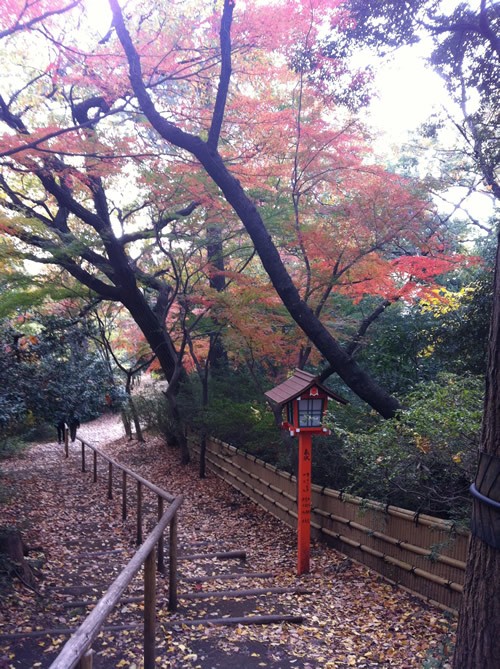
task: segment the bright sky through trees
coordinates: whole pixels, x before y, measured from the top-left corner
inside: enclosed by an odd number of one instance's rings
[[[434,114],[453,118],[459,121],[462,117],[462,112],[450,98],[442,79],[426,61],[432,50],[432,44],[429,36],[423,36],[418,44],[398,48],[391,57],[380,59],[368,54],[361,57],[378,60],[378,64],[374,66],[374,96],[367,111],[367,121],[378,135],[374,139],[374,148],[377,153],[390,160],[396,160],[401,151],[402,146],[418,134],[420,126]],[[468,196],[463,208],[475,218],[485,221],[494,215],[495,203],[493,196],[485,191],[478,190]],[[447,192],[446,197],[450,202],[449,206],[440,198],[439,205],[442,211],[452,211],[455,204],[463,200],[465,192],[463,188],[455,187]],[[450,121],[445,132],[441,132],[440,139],[446,147],[455,146],[461,139]],[[450,11],[459,3],[451,0],[444,7]]]
[[[367,121],[374,129],[378,136],[374,138],[375,151],[386,158],[397,159],[403,145],[419,132],[419,127],[423,124],[434,114],[449,114],[455,118],[460,118],[460,111],[452,102],[439,75],[424,61],[425,48],[420,44],[410,47],[401,47],[392,60],[380,60],[380,65],[375,68],[374,90],[375,95],[367,111]],[[475,192],[468,196],[463,208],[475,217],[485,221],[494,214],[494,197],[483,192]],[[446,196],[450,203],[448,207],[441,198],[438,205],[444,211],[451,211],[456,203],[464,198],[464,189],[456,187],[449,190]],[[441,139],[453,146],[457,140],[457,133],[450,123],[446,132],[441,134]]]
[[[373,123],[383,131],[384,135],[382,141],[392,144],[404,142],[408,137],[408,133],[413,131],[428,118],[433,111],[438,111],[448,98],[442,81],[439,76],[424,64],[415,47],[406,47],[399,50],[396,57],[391,62],[382,62],[376,70],[375,79],[376,96],[370,107],[370,115]]]
[[[378,59],[378,64],[374,68],[374,97],[371,102],[367,114],[367,123],[375,129],[374,147],[377,153],[390,160],[395,159],[404,144],[433,113],[449,112],[455,116],[460,116],[460,110],[451,108],[452,103],[441,78],[425,61],[432,48],[429,37],[422,36],[421,41],[416,45],[400,48],[395,51],[392,58]],[[95,30],[104,36],[111,25],[111,13],[108,3],[101,0],[85,0],[89,18]],[[493,215],[494,208],[492,200],[489,196],[476,192],[467,199],[467,205],[475,217],[486,219]],[[464,194],[462,189],[452,189],[449,194],[451,203],[460,201]],[[374,55],[368,52],[360,55],[359,65],[363,66],[367,60],[373,64]],[[451,0],[443,6],[451,11],[457,4],[456,0]],[[452,138],[449,142],[454,142],[456,138]]]

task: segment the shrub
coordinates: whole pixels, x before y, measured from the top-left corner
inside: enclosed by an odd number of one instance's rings
[[[405,397],[405,407],[393,420],[381,421],[368,431],[355,433],[336,427],[336,433],[343,441],[342,456],[349,468],[350,490],[355,494],[431,514],[454,518],[467,517],[469,509],[468,487],[474,475],[479,442],[483,397],[483,380],[476,377],[461,377],[444,373],[433,382],[423,383]]]
[[[149,388],[147,392],[134,395],[133,399],[134,405],[141,422],[148,430],[165,435],[169,434],[171,430],[172,419],[171,419],[169,406],[166,398],[164,394]]]
[[[18,436],[8,436],[6,437],[0,438],[0,460],[4,460],[18,455],[24,449],[27,447],[27,441]]]
[[[205,422],[208,433],[236,447],[240,448],[269,461],[274,461],[281,442],[280,434],[277,428],[272,414],[265,405],[254,402],[235,402],[228,398],[219,398],[212,401],[205,413]]]

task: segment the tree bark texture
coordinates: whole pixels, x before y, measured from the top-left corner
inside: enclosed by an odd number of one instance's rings
[[[25,559],[25,547],[20,532],[14,528],[2,528],[0,531],[0,555],[5,555],[7,559],[6,568],[7,574],[12,577],[17,576],[22,582],[30,587],[34,586],[36,581],[32,571]]]
[[[470,544],[463,600],[460,613],[453,667],[457,669],[498,669],[500,665],[500,551],[492,548],[480,539],[473,537]]]
[[[500,549],[496,549],[477,537],[472,537],[468,557],[463,599],[459,619],[453,669],[498,669],[500,665]],[[497,244],[494,284],[494,299],[489,340],[485,404],[484,409],[481,445],[483,451],[494,456],[500,456],[500,244]],[[493,491],[490,498],[495,499],[498,492]],[[483,503],[474,498],[474,505]]]

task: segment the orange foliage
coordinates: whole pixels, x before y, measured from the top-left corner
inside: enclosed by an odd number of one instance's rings
[[[337,107],[318,78],[308,77],[290,62],[307,50],[322,74],[336,74],[340,64],[322,56],[318,38],[326,26],[344,26],[350,19],[340,0],[279,0],[266,4],[236,2],[232,30],[232,72],[219,149],[224,160],[254,200],[304,300],[319,314],[330,309],[329,297],[336,292],[358,301],[366,295],[413,300],[433,289],[436,277],[455,268],[464,258],[450,253],[423,186],[374,164],[363,125]],[[293,367],[301,347],[307,344],[290,321],[257,260],[250,261],[251,247],[234,213],[213,182],[190,155],[161,141],[141,117],[130,97],[128,66],[114,30],[106,36],[80,30],[80,11],[49,20],[54,34],[43,54],[40,79],[20,89],[20,104],[34,112],[28,114],[30,134],[14,133],[11,128],[0,137],[0,151],[27,146],[11,156],[18,174],[31,176],[43,168],[72,191],[73,197],[93,212],[95,180],[102,180],[111,204],[113,230],[118,238],[143,232],[143,238],[124,245],[139,272],[172,283],[172,301],[165,324],[180,349],[189,335],[196,359],[205,361],[210,347],[206,326],[212,318],[235,362],[250,358]],[[127,16],[127,27],[139,52],[144,78],[165,120],[205,139],[211,122],[220,74],[219,8],[216,3],[146,3],[143,11]],[[63,4],[62,0],[28,3],[10,0],[9,9],[0,20],[4,29]],[[207,253],[207,226],[219,227],[224,258],[224,271],[214,267]],[[73,108],[93,96],[104,102],[91,110],[97,120],[92,129],[77,127]],[[121,321],[127,335],[119,345],[139,349],[145,345],[136,327]],[[44,216],[56,216],[57,204],[30,184]],[[82,223],[74,217],[67,225],[90,246],[98,237],[90,225],[81,233]],[[194,201],[198,207],[189,217],[170,215]],[[223,293],[209,286],[218,274],[227,282]],[[48,163],[46,150],[70,159]],[[364,75],[352,71],[349,85],[357,86]],[[185,367],[192,369],[196,361],[186,352]],[[29,96],[43,101],[41,114]],[[63,116],[70,131],[61,133]],[[96,252],[104,253],[100,239]],[[62,47],[52,48],[59,38]]]

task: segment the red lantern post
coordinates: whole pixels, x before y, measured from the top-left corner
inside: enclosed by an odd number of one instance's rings
[[[300,432],[299,437],[298,472],[297,513],[297,541],[298,545],[297,570],[298,575],[309,572],[310,554],[310,522],[311,500],[311,471],[312,449],[312,434],[309,432]]]
[[[309,572],[310,554],[311,475],[312,451],[312,434],[329,434],[329,430],[322,426],[322,420],[328,398],[332,398],[341,403],[346,404],[346,400],[335,394],[323,385],[312,375],[301,370],[295,370],[294,375],[278,386],[265,393],[266,398],[275,406],[286,409],[286,418],[281,427],[289,430],[291,436],[299,435],[299,444],[297,486],[297,538],[298,546],[297,569],[298,576]]]

